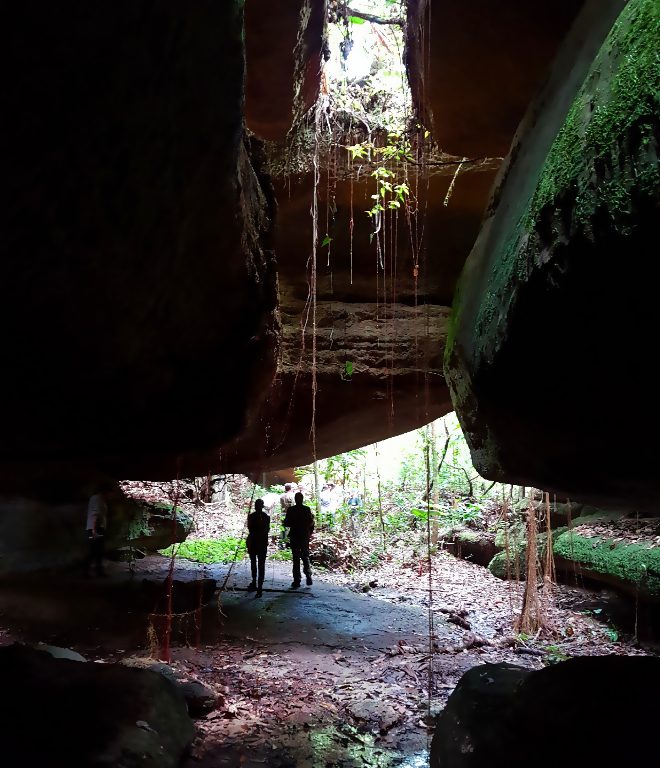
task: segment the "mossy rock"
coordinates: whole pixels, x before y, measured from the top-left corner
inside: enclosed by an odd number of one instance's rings
[[[559,566],[564,565],[572,569],[577,565],[585,576],[604,581],[631,593],[638,593],[660,600],[660,547],[653,547],[642,544],[627,544],[600,537],[586,537],[572,530],[565,532],[555,540],[553,550]]]
[[[449,552],[455,556],[486,567],[497,552],[494,535],[487,531],[477,531],[465,528],[454,529],[452,536],[446,537],[446,543],[449,548]]]
[[[520,580],[525,580],[525,575],[527,544],[525,541],[516,546],[510,544],[507,558],[507,551],[503,550],[494,556],[488,565],[488,568],[494,576],[502,579],[506,579],[508,574],[511,578],[515,578],[519,575]],[[542,533],[537,535],[537,557],[541,562],[546,555],[547,539],[547,533]],[[553,538],[562,534],[568,529],[560,528],[553,532]]]

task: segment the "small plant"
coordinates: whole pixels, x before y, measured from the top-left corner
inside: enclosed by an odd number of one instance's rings
[[[547,665],[556,664],[567,660],[571,657],[563,652],[559,646],[555,645],[548,645],[545,649],[546,655],[544,660]]]
[[[394,133],[389,133],[386,146],[377,146],[371,141],[366,141],[346,147],[352,161],[361,160],[367,163],[379,162],[380,163],[370,174],[375,181],[376,191],[371,196],[373,203],[372,207],[364,212],[373,220],[374,228],[371,237],[378,233],[381,227],[381,215],[387,210],[398,210],[408,201],[410,194],[410,189],[405,179],[398,179],[396,173],[401,164],[413,161],[411,144],[407,137]]]
[[[171,557],[173,549],[176,557],[207,564],[228,563],[235,559],[239,560],[244,558],[246,553],[245,542],[241,539],[233,537],[227,537],[219,540],[196,540],[186,541],[179,545],[171,546],[159,551],[161,554]]]

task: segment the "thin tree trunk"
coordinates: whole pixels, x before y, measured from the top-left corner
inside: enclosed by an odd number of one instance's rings
[[[381,529],[383,550],[386,551],[386,544],[385,529],[382,505],[381,482],[379,466],[379,458],[378,443],[375,443],[376,466],[378,497],[378,503],[379,517]]]
[[[314,460],[313,464],[313,468],[315,489],[315,495],[316,513],[317,523],[320,527],[323,521],[321,519],[321,513],[320,494],[321,490],[319,470],[318,465],[318,461]]]

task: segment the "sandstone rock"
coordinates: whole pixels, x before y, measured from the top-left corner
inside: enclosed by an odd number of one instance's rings
[[[71,649],[48,645],[41,642],[32,647],[36,650],[47,653],[54,658],[59,659],[64,659],[81,662],[86,662],[85,657]]]
[[[487,478],[545,488],[596,503],[655,504],[658,488],[656,432],[660,429],[660,403],[654,378],[648,375],[648,350],[657,347],[655,249],[660,183],[657,140],[660,109],[657,92],[660,8],[654,0],[590,3],[564,46],[547,85],[522,125],[507,168],[503,170],[493,194],[490,213],[463,272],[450,327],[445,369],[450,380],[453,401],[472,450],[476,469]],[[609,418],[621,404],[635,402],[636,419]],[[623,443],[636,445],[636,451],[620,452]]]
[[[10,765],[45,765],[61,768],[74,764],[94,768],[133,768],[137,765],[153,768],[176,768],[193,739],[193,727],[180,692],[159,674],[146,670],[129,669],[120,665],[84,664],[51,656],[19,645],[0,648],[0,675],[5,693],[0,704],[0,719],[3,729],[3,758]]]
[[[466,673],[459,682],[437,724],[432,743],[430,765],[434,768],[502,768],[513,765],[523,765],[531,760],[540,768],[552,768],[565,763],[613,768],[628,764],[648,764],[649,756],[655,753],[655,701],[660,679],[660,660],[652,657],[605,656],[576,658],[535,672],[505,664],[479,666]],[[546,725],[556,721],[559,712],[565,725],[551,739],[545,732]]]
[[[486,567],[500,550],[495,541],[495,535],[487,531],[478,531],[462,528],[458,530],[452,530],[444,539],[449,552],[457,557],[467,560]]]
[[[198,680],[187,677],[178,670],[169,665],[151,658],[139,657],[130,657],[122,660],[123,665],[134,668],[147,669],[162,675],[175,685],[181,693],[186,701],[189,714],[195,718],[204,716],[215,707],[218,701],[218,694],[209,686]]]
[[[243,1],[203,2],[187,9],[137,0],[117,6],[91,4],[68,8],[16,6],[11,17],[14,33],[5,50],[12,74],[4,79],[6,140],[13,148],[2,178],[10,204],[5,212],[0,280],[6,288],[0,308],[3,349],[13,373],[0,381],[3,427],[0,442],[0,485],[17,492],[60,476],[86,477],[102,471],[113,477],[175,477],[186,455],[216,448],[239,432],[271,383],[277,354],[276,283],[271,237],[275,200],[259,166],[257,141],[245,139],[243,113],[245,68]]]
[[[530,670],[505,663],[477,666],[465,673],[452,693],[442,714],[437,723],[431,746],[431,767],[436,768],[475,768],[485,766],[487,757],[497,748],[505,724],[506,712],[516,691],[530,674]]]
[[[52,504],[22,497],[0,497],[0,573],[26,572],[51,568],[63,568],[80,565],[86,555],[88,547],[84,529],[86,518],[86,502],[73,504]],[[186,514],[178,510],[173,521],[171,510],[118,496],[111,499],[105,548],[108,553],[127,546],[149,550],[161,549],[174,542],[183,542],[192,527],[192,519]]]

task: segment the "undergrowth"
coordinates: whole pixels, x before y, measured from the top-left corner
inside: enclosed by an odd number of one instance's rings
[[[245,541],[231,536],[217,540],[194,540],[186,541],[179,545],[174,545],[176,557],[202,563],[210,564],[221,563],[225,564],[231,562],[235,559],[240,560],[244,558],[246,554]],[[173,547],[171,546],[159,551],[162,555],[171,556]]]

